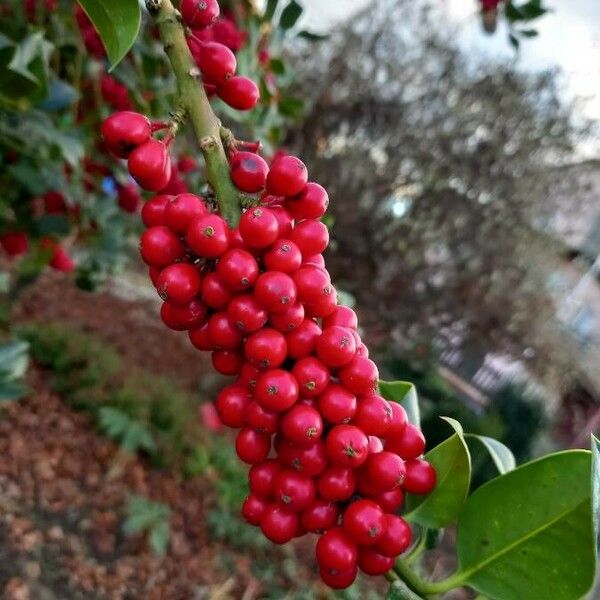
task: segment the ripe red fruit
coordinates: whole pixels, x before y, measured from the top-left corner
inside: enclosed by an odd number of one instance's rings
[[[397,437],[386,439],[385,449],[390,451],[398,455],[405,460],[414,459],[424,453],[426,441],[422,433],[416,426],[409,423],[404,429],[403,433]]]
[[[306,303],[305,306],[306,315],[313,318],[324,318],[330,315],[334,311],[337,304],[337,291],[332,287],[328,295],[325,295],[320,301],[312,303]]]
[[[185,253],[185,249],[178,237],[167,228],[163,226],[148,227],[143,233],[140,240],[140,251],[142,258],[147,265],[158,267],[164,267],[183,257]]]
[[[255,494],[250,493],[245,500],[242,507],[242,515],[248,523],[255,526],[259,526],[269,506],[269,503]]]
[[[436,484],[436,472],[433,466],[423,459],[414,459],[406,462],[406,474],[403,486],[405,491],[414,494],[428,494],[433,490]]]
[[[139,205],[141,198],[138,186],[134,182],[129,182],[125,185],[119,185],[117,188],[117,198],[119,206],[123,211],[130,213],[135,213]]]
[[[158,191],[164,188],[168,184],[171,177],[171,163],[168,149],[162,141],[151,138],[147,141],[133,150],[129,156],[128,163],[129,172],[136,181],[143,189],[151,191]]]
[[[358,553],[356,545],[350,538],[342,527],[334,527],[325,532],[319,539],[315,548],[317,562],[321,568],[328,571],[343,572],[355,568],[357,560]]]
[[[350,468],[338,466],[328,466],[320,475],[317,483],[319,495],[326,500],[335,502],[348,500],[354,494],[356,487],[356,479],[353,470]]]
[[[246,428],[240,430],[236,438],[235,446],[238,457],[244,462],[248,464],[253,464],[261,462],[265,460],[269,453],[271,445],[271,440],[269,435],[257,432],[251,429]]]
[[[178,331],[182,331],[198,327],[204,322],[207,313],[206,306],[200,300],[194,299],[189,303],[184,305],[180,304],[174,304],[170,302],[163,302],[161,309],[161,317],[164,323],[170,328]]]
[[[114,113],[104,120],[101,127],[101,133],[107,148],[111,152],[116,156],[120,158],[128,158],[132,151],[149,140],[151,136],[151,125],[149,120],[145,115],[130,111],[123,111]]]
[[[244,362],[243,356],[238,352],[227,350],[216,350],[212,352],[211,359],[214,369],[219,373],[226,376],[230,376],[237,375],[240,371]]]
[[[356,564],[354,567],[343,572],[339,572],[336,570],[327,570],[320,567],[320,577],[326,585],[333,589],[344,589],[349,587],[356,579],[358,571]]]
[[[247,360],[261,370],[271,369],[279,366],[284,362],[287,352],[287,343],[285,337],[279,332],[270,328],[263,328],[249,336],[244,345],[244,352]]]
[[[353,468],[360,466],[366,461],[368,454],[368,438],[360,429],[351,425],[337,425],[328,433],[326,441],[326,449],[327,457],[333,464]]]
[[[296,285],[290,276],[280,272],[273,271],[269,271],[260,275],[256,282],[254,292],[258,301],[270,312],[274,313],[281,312],[296,302],[297,294]]]
[[[358,566],[365,574],[373,576],[382,575],[388,572],[394,566],[394,558],[378,553],[377,551],[370,548],[360,548],[358,556]]]
[[[231,177],[237,188],[246,193],[254,193],[258,192],[264,188],[268,171],[268,166],[266,162],[262,157],[255,153],[243,151],[238,151],[234,155],[230,163]]]
[[[238,385],[232,385],[222,388],[216,398],[215,405],[221,421],[227,426],[233,428],[240,428],[244,426],[246,409],[252,401],[247,389]]]
[[[344,530],[351,540],[358,545],[365,546],[373,545],[383,536],[385,524],[383,510],[374,502],[367,499],[360,499],[349,504],[344,513],[342,524]]]
[[[369,435],[369,454],[374,454],[379,453],[383,451],[383,443],[381,439],[377,436]]]
[[[239,375],[236,383],[246,386],[249,390],[254,390],[256,385],[256,381],[260,373],[260,370],[250,363],[246,362],[243,366]]]
[[[27,234],[23,232],[9,232],[0,236],[0,243],[8,256],[13,257],[21,255],[27,252],[29,244]]]
[[[287,209],[293,217],[299,220],[310,219],[320,219],[325,213],[329,203],[328,195],[325,189],[319,184],[312,182],[308,182],[304,188],[299,194],[287,199],[285,204]]]
[[[190,330],[188,334],[190,340],[193,346],[199,350],[204,351],[209,351],[213,350],[213,345],[208,335],[208,325],[209,324],[205,323],[200,326],[196,328]]]
[[[295,242],[303,256],[308,256],[317,255],[323,252],[327,247],[329,243],[329,233],[325,224],[317,220],[309,219],[296,224],[290,236],[291,241]]]
[[[184,21],[187,26],[194,29],[201,29],[210,26],[216,20],[220,13],[219,5],[217,0],[182,0],[180,7],[181,14]]]
[[[272,542],[278,544],[283,544],[291,540],[297,534],[299,527],[299,519],[297,513],[273,503],[268,507],[260,523],[262,533]]]
[[[256,207],[247,210],[240,218],[239,227],[240,234],[244,242],[251,248],[264,248],[271,245],[277,239],[278,233],[278,220],[268,208]]]
[[[315,409],[305,405],[295,405],[284,415],[281,421],[281,432],[288,441],[301,446],[307,446],[315,443],[321,437],[323,430],[323,423],[320,414]]]
[[[311,265],[316,266],[322,269],[325,269],[325,262],[324,258],[321,254],[317,254],[312,256],[307,257],[303,257],[303,265]]]
[[[186,234],[191,221],[196,217],[203,216],[208,214],[208,209],[201,198],[191,193],[184,193],[171,198],[164,208],[164,223],[174,232],[181,235]]]
[[[166,195],[157,195],[144,203],[141,213],[143,223],[147,227],[165,225],[164,213],[167,203],[173,197]]]
[[[201,291],[202,297],[207,306],[216,310],[220,310],[226,307],[230,301],[232,297],[231,293],[228,288],[215,272],[207,273],[202,282]]]
[[[385,438],[391,424],[393,415],[390,403],[380,396],[373,393],[369,393],[359,398],[353,424],[360,428],[367,434]]]
[[[319,409],[324,419],[330,423],[335,424],[342,424],[349,423],[353,418],[356,411],[357,401],[356,396],[338,384],[331,383],[320,396],[318,400]]]
[[[296,244],[286,239],[278,239],[273,244],[269,250],[263,256],[263,263],[266,269],[272,271],[278,271],[289,274],[294,272],[300,268],[302,261],[302,256],[300,251]]]
[[[306,509],[302,513],[300,516],[301,525],[308,531],[322,533],[335,526],[337,523],[339,515],[339,510],[335,504],[321,499],[317,499]]]
[[[232,291],[239,292],[243,291],[255,284],[259,274],[259,268],[256,259],[248,252],[239,248],[234,248],[227,251],[220,259],[217,265],[216,271],[220,278]]]
[[[354,394],[365,394],[375,390],[379,379],[379,373],[377,367],[374,362],[367,358],[356,356],[352,361],[339,370],[338,375],[341,383]]]
[[[386,514],[384,518],[385,522],[384,527],[384,533],[373,549],[382,555],[394,558],[406,551],[410,545],[412,540],[412,534],[411,529],[407,522],[399,516],[392,514]]]
[[[160,297],[164,300],[169,300],[174,303],[179,304],[185,304],[190,302],[198,293],[200,289],[201,281],[200,275],[197,267],[186,263],[170,264],[162,270],[158,278],[156,286]]]
[[[310,355],[313,351],[317,340],[321,333],[321,328],[311,319],[304,319],[300,325],[286,336],[289,357],[297,360]]]
[[[270,208],[272,212],[278,220],[279,230],[279,237],[287,239],[293,228],[294,220],[289,213],[284,207],[280,206],[271,206]]]
[[[346,328],[337,326],[323,328],[322,336],[317,340],[316,347],[317,355],[323,362],[326,365],[333,368],[340,367],[350,362],[356,353],[356,346],[355,341],[350,330]]]
[[[229,229],[227,224],[219,215],[211,214],[194,218],[190,224],[187,233],[187,240],[188,244],[193,251],[201,257],[214,258],[221,256],[228,249],[229,243]]]
[[[300,394],[304,397],[310,398],[315,397],[322,393],[326,388],[330,379],[330,372],[326,365],[318,359],[314,357],[307,357],[299,360],[293,367],[292,372],[300,387]]]
[[[373,494],[369,496],[387,513],[396,513],[402,505],[404,501],[404,494],[401,488],[397,488],[390,491]]]
[[[243,336],[242,332],[237,328],[236,324],[226,312],[217,312],[210,317],[208,321],[208,335],[215,349],[233,350],[237,348],[242,344]]]
[[[304,312],[304,307],[301,303],[297,302],[282,311],[271,315],[270,322],[273,327],[279,331],[286,334],[296,329],[304,320],[305,310]]]
[[[205,80],[218,86],[223,84],[228,79],[234,75],[237,67],[237,62],[234,53],[224,45],[217,42],[202,42],[197,52],[194,53],[194,57],[203,75]]]
[[[66,273],[70,272],[74,270],[76,266],[75,262],[72,259],[67,253],[65,249],[60,245],[56,244],[53,250],[53,254],[49,263],[49,266],[55,270],[61,272]]]
[[[297,400],[299,391],[297,382],[290,372],[280,369],[274,369],[264,373],[258,378],[255,391],[256,400],[267,410],[277,412],[286,410],[292,406]]]
[[[302,448],[286,442],[282,437],[282,443],[278,449],[279,460],[288,466],[308,477],[314,477],[323,471],[327,465],[327,460],[324,443],[320,440],[310,446]]]
[[[230,316],[235,323],[239,330],[245,333],[251,333],[263,327],[267,320],[267,313],[259,304],[253,295],[249,294],[237,296],[232,299],[228,306],[227,311]]]
[[[385,437],[394,438],[401,436],[408,422],[408,418],[405,408],[397,402],[389,402],[392,412],[391,422]]]
[[[283,506],[296,512],[300,512],[306,509],[314,502],[316,493],[315,486],[313,479],[300,474],[293,470],[286,469],[279,472],[275,479],[274,486],[274,493],[276,501]]]
[[[223,101],[234,109],[243,111],[250,110],[256,105],[260,97],[260,92],[253,80],[243,76],[233,76],[217,88],[217,93]]]
[[[307,168],[299,158],[290,155],[286,155],[275,159],[271,165],[267,178],[266,187],[268,193],[277,196],[293,196],[300,193],[304,188],[307,182],[308,176]]]
[[[397,455],[391,452],[385,450],[381,452],[370,454],[365,464],[366,476],[376,490],[381,491],[389,491],[402,486],[406,475],[407,469],[403,460]]]
[[[330,315],[323,320],[323,328],[326,328],[336,326],[344,327],[352,330],[356,330],[358,326],[358,321],[356,313],[350,307],[342,305],[338,305],[331,315]]]
[[[264,409],[259,403],[254,400],[249,405],[246,410],[246,426],[256,431],[269,434],[276,433],[279,425],[279,413],[269,411]]]
[[[293,279],[298,291],[298,298],[304,303],[312,303],[319,302],[331,294],[332,290],[331,281],[328,272],[313,265],[306,265],[297,270],[293,275]]]
[[[274,499],[274,486],[275,478],[282,469],[278,461],[273,459],[267,459],[266,461],[253,465],[250,469],[248,475],[249,486],[252,493],[264,499]]]

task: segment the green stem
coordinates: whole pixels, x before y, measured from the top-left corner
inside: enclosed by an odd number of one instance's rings
[[[170,0],[146,0],[146,5],[158,27],[161,39],[175,75],[178,87],[179,104],[186,112],[191,122],[205,159],[207,178],[216,195],[221,215],[233,226],[237,225],[240,214],[239,194],[231,180],[229,172],[229,165],[220,135],[220,122],[212,109],[203,87],[200,72],[195,64],[187,45],[183,27],[180,21],[180,16]]]
[[[402,558],[403,562],[407,565],[413,564],[420,556],[424,550],[426,545],[426,540],[427,530],[421,530],[419,539],[417,543],[410,551],[410,552]]]
[[[394,590],[394,597],[400,600],[424,600],[423,597],[417,594],[412,590],[408,586],[405,582],[400,579],[395,579],[391,584],[390,588]]]
[[[424,596],[439,594],[464,585],[464,576],[460,573],[456,573],[445,579],[440,581],[432,582],[424,580],[412,570],[410,566],[401,559],[395,562],[394,570],[407,585],[414,591]]]

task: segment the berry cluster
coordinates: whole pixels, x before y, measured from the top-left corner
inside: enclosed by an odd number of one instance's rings
[[[252,466],[249,473],[250,494],[241,509],[248,523],[259,526],[268,539],[281,544],[310,531],[321,534],[315,550],[323,581],[335,589],[349,586],[355,578],[358,568],[370,575],[384,574],[411,542],[411,529],[397,513],[403,501],[403,492],[426,494],[435,486],[435,470],[421,457],[426,443],[420,429],[408,423],[404,408],[377,395],[378,370],[358,332],[355,311],[339,304],[322,256],[329,243],[328,229],[320,220],[329,204],[326,189],[308,179],[306,166],[296,157],[280,154],[269,166],[256,152],[234,151],[230,158],[231,179],[242,192],[262,194],[260,204],[247,209],[234,229],[203,198],[190,193],[170,196],[163,193],[147,201],[141,212],[146,229],[141,237],[140,251],[163,303],[160,317],[173,330],[187,330],[191,343],[201,351],[211,351],[214,368],[223,375],[236,376],[236,382],[221,389],[215,405],[223,424],[240,430],[235,441],[238,458]],[[151,138],[151,124],[143,115],[118,112],[105,121],[103,129],[106,144],[116,155],[129,158],[130,173],[147,189],[161,189],[150,180],[164,171],[162,165],[168,162],[168,149]]]

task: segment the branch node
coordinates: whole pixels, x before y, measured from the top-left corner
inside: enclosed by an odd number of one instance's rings
[[[156,14],[159,10],[161,6],[162,2],[162,0],[146,0],[145,4],[147,9],[150,14]]]
[[[199,144],[202,150],[208,152],[214,150],[217,145],[217,141],[214,136],[206,136],[200,140]]]
[[[201,72],[199,68],[195,66],[191,68],[190,67],[189,74],[192,78],[197,79],[201,78]]]

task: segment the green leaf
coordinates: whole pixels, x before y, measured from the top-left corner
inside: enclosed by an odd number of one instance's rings
[[[266,21],[270,21],[272,20],[276,10],[278,4],[278,0],[268,0],[265,11],[264,16],[264,20]]]
[[[10,379],[17,379],[23,377],[27,370],[29,362],[28,352],[29,348],[29,343],[22,341],[13,341],[0,345],[0,372],[6,377]]]
[[[306,30],[301,30],[297,35],[302,38],[312,42],[322,41],[329,38],[329,34],[321,34],[313,32]]]
[[[390,382],[379,380],[379,389],[380,393],[386,400],[400,403],[405,409],[408,416],[409,422],[420,428],[420,413],[417,395],[415,387],[412,383],[404,381],[396,381]]]
[[[486,596],[507,600],[576,600],[582,597],[592,584],[595,570],[594,542],[592,528],[590,475],[591,455],[589,451],[566,451],[547,456],[524,465],[483,485],[468,499],[458,525],[457,548],[459,570],[452,580],[470,585]]]
[[[304,109],[305,105],[303,100],[296,98],[288,97],[282,99],[279,103],[279,110],[282,115],[289,117],[293,119],[297,120],[301,119],[304,113]]]
[[[523,29],[518,31],[519,35],[523,37],[530,38],[532,38],[538,36],[538,31],[534,29]]]
[[[296,23],[300,17],[303,11],[303,7],[295,0],[291,0],[287,5],[282,12],[279,22],[279,27],[284,30],[291,29]]]
[[[475,439],[481,442],[488,452],[500,474],[503,474],[514,469],[516,466],[516,461],[513,454],[509,448],[494,438],[469,433],[464,436],[468,439]]]
[[[519,40],[513,33],[509,33],[509,41],[512,47],[516,50],[518,50],[520,45],[520,41]]]
[[[450,424],[455,431],[453,435],[427,453],[424,458],[436,468],[437,478],[436,488],[428,496],[407,495],[406,502],[407,513],[404,517],[414,523],[431,528],[437,528],[444,527],[454,522],[459,517],[468,494],[471,477],[471,460],[462,429],[459,423],[453,419],[441,417]]]
[[[0,402],[6,402],[18,400],[28,394],[28,387],[22,383],[14,381],[0,381]]]
[[[168,521],[161,521],[154,526],[150,531],[149,540],[150,547],[155,555],[161,556],[165,554],[168,546],[170,535],[170,527]]]
[[[134,43],[139,31],[141,20],[141,13],[138,0],[120,0],[116,2],[112,0],[77,0],[94,25],[102,40],[111,63],[111,70],[123,59]]]
[[[594,530],[597,551],[600,546],[600,440],[593,435],[591,437],[592,459],[592,511]]]
[[[524,16],[520,10],[520,8],[516,6],[512,1],[505,2],[505,15],[508,20],[512,22],[524,19]]]

